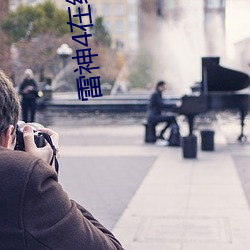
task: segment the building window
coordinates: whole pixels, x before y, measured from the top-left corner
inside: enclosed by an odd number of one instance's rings
[[[125,30],[124,23],[125,22],[118,20],[120,21],[116,21],[115,24],[115,32],[121,34],[119,33],[124,33],[124,28]]]
[[[116,16],[120,16],[124,15],[125,10],[124,5],[123,3],[118,3],[116,4],[115,5],[115,14]]]
[[[223,0],[205,0],[205,4],[206,8],[211,9],[217,9],[224,8],[225,6],[225,1]]]
[[[137,23],[134,21],[129,21],[129,28],[130,34],[132,32],[136,32],[137,30]]]
[[[91,12],[92,17],[93,19],[97,16],[97,12],[96,7],[94,4],[90,4]]]
[[[129,17],[133,16],[133,17],[137,15],[137,6],[133,4],[130,4],[128,8],[129,9],[128,14]]]
[[[102,6],[102,15],[105,16],[110,16],[111,12],[111,7],[109,3],[103,3]]]
[[[104,25],[106,29],[110,32],[112,29],[112,23],[110,21],[104,20]]]

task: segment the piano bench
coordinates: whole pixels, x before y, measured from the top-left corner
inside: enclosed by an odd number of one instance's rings
[[[155,143],[156,141],[156,124],[154,123],[148,123],[148,122],[146,119],[142,124],[144,125],[145,129],[145,134],[144,139],[145,143]]]

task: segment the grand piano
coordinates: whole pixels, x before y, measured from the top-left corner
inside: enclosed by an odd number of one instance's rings
[[[186,116],[189,124],[189,135],[193,135],[193,130],[194,120],[196,115],[210,111],[235,110],[240,113],[240,119],[241,131],[238,140],[241,141],[246,140],[246,136],[244,134],[244,121],[249,109],[249,93],[244,93],[250,85],[250,79],[248,75],[242,72],[226,68],[219,65],[220,57],[202,57],[202,81],[192,88],[194,94],[182,96],[182,100],[181,105],[175,109],[175,112]]]

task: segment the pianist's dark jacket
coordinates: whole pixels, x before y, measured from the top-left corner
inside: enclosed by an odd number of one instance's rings
[[[160,116],[163,108],[167,108],[169,106],[163,103],[162,95],[161,91],[157,90],[155,90],[151,96],[148,104],[147,111],[147,117],[148,121],[153,120],[156,116]]]

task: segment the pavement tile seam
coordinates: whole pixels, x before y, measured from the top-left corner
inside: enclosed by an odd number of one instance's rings
[[[62,146],[60,149],[60,154],[64,156],[69,156],[73,157],[80,156],[89,156],[87,157],[94,156],[92,157],[99,156],[157,156],[160,152],[164,151],[164,148],[147,147],[139,146],[104,146],[106,145],[100,146],[96,146],[90,145],[92,146]]]

